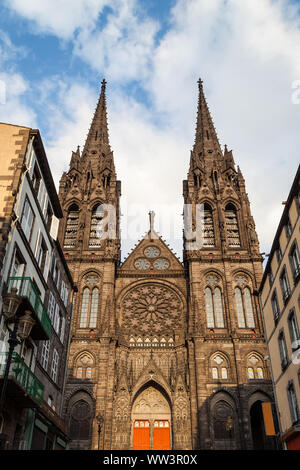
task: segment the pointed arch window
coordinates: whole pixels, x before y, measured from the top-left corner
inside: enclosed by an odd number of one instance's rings
[[[261,356],[255,353],[252,353],[248,356],[247,361],[247,371],[248,379],[253,380],[253,379],[258,380],[264,379],[265,374],[264,371],[264,367],[263,360]]]
[[[213,217],[212,210],[209,204],[205,203],[204,202],[203,213],[203,246],[206,247],[214,247],[215,245],[215,239],[214,230]]]
[[[104,211],[102,205],[103,204],[99,204],[95,205],[92,211],[90,230],[89,247],[90,248],[99,248],[101,245],[101,239],[103,232],[102,219],[103,221],[104,215]]]
[[[229,365],[228,361],[225,356],[220,353],[215,354],[212,358],[211,356],[210,363],[211,373],[212,379],[217,380],[226,380],[228,379],[229,371]]]
[[[83,291],[82,300],[81,310],[80,323],[80,327],[87,327],[88,316],[89,308],[90,296],[90,292],[89,288],[86,287]]]
[[[238,222],[237,211],[234,205],[230,203],[225,208],[225,215],[226,229],[228,244],[229,247],[233,247],[236,248],[241,246],[240,240],[240,236]]]
[[[83,291],[81,308],[80,323],[80,328],[95,328],[97,325],[98,308],[99,302],[99,289],[95,286],[92,291],[86,286]]]
[[[246,286],[243,290],[239,287],[235,287],[235,298],[237,318],[239,328],[254,328],[255,326],[254,314],[253,309],[250,289]]]
[[[64,248],[68,248],[68,249],[77,247],[76,246],[76,240],[79,223],[79,209],[77,205],[76,204],[72,204],[69,209],[68,212],[66,221],[66,225],[64,243]]]
[[[221,290],[218,286],[213,289],[208,286],[205,290],[206,309],[207,327],[210,328],[224,328],[224,315],[223,310],[222,295]]]
[[[71,439],[75,440],[88,440],[90,436],[91,426],[91,422],[92,414],[90,405],[86,401],[81,399],[81,400],[74,404],[70,414],[70,420],[69,435]]]

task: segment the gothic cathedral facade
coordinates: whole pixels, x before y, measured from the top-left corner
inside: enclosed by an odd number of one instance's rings
[[[121,184],[117,179],[108,131],[105,88],[107,83],[102,81],[101,92],[83,150],[72,153],[69,170],[60,179],[59,195],[64,217],[59,228],[59,239],[78,291],[74,298],[67,383],[65,393],[65,415],[73,449],[240,449],[267,448],[270,444],[264,435],[260,403],[273,401],[271,382],[267,363],[262,320],[257,293],[262,276],[262,258],[242,174],[235,164],[232,151],[222,151],[204,95],[202,81],[198,80],[199,94],[195,143],[191,155],[187,180],[183,182],[184,204],[191,208],[193,228],[198,205],[202,205],[203,239],[199,249],[195,249],[184,239],[183,262],[179,260],[154,230],[152,214],[149,232],[137,245],[125,261],[121,262],[119,229]],[[99,232],[105,213],[105,203],[115,208],[116,238],[100,239]]]

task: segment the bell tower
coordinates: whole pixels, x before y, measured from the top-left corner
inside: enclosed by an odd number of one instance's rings
[[[98,438],[95,416],[100,415],[107,423],[110,419],[111,407],[106,403],[111,403],[113,390],[113,376],[108,373],[114,369],[115,325],[114,315],[115,281],[115,273],[120,260],[119,220],[120,216],[119,202],[121,193],[121,184],[116,175],[113,153],[110,147],[106,106],[106,81],[102,80],[100,95],[82,153],[79,147],[72,154],[68,172],[63,173],[59,187],[59,196],[64,215],[59,228],[59,239],[70,270],[78,290],[73,303],[73,313],[69,359],[69,374],[66,388],[65,411],[69,427],[72,448],[85,449],[94,449]],[[103,436],[102,448],[106,445]]]
[[[251,446],[250,398],[270,400],[272,395],[269,371],[264,360],[266,350],[263,334],[263,327],[257,292],[262,276],[262,257],[260,253],[258,240],[243,177],[240,168],[236,167],[232,151],[226,148],[222,151],[205,97],[202,80],[198,80],[199,94],[195,142],[191,154],[187,180],[183,182],[185,224],[184,249],[184,263],[186,268],[189,297],[188,337],[191,384],[192,430],[194,448],[216,448],[245,449]],[[229,430],[227,423],[232,423]],[[200,232],[200,239],[196,239]]]

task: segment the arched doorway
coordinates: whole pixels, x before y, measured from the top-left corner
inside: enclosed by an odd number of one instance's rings
[[[251,406],[250,413],[251,426],[253,445],[253,450],[261,450],[265,449],[265,439],[264,424],[261,404],[263,403],[259,400]]]
[[[132,449],[137,450],[167,450],[171,449],[171,411],[169,403],[163,393],[153,386],[148,386],[137,396],[133,404],[132,411]]]

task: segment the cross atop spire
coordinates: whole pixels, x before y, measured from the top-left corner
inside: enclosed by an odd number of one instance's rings
[[[100,95],[90,128],[88,134],[83,151],[83,155],[86,152],[95,151],[103,153],[107,153],[111,151],[109,143],[108,125],[107,120],[106,98],[105,94],[106,86],[106,82],[104,78],[101,83],[101,91]]]
[[[206,100],[203,89],[203,82],[201,78],[198,81],[199,93],[198,102],[197,119],[195,141],[193,151],[198,155],[203,158],[208,159],[213,159],[218,158],[218,154],[222,157],[222,152],[216,132]]]

